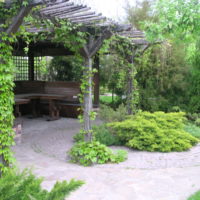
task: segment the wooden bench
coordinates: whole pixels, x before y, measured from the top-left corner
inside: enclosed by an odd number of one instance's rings
[[[21,105],[27,104],[31,101],[29,99],[25,99],[15,98],[15,111],[14,112],[16,113],[14,113],[16,117],[21,117],[21,113],[19,107]]]
[[[78,94],[80,93],[80,84],[77,82],[55,82],[33,81],[18,81],[14,83],[16,84],[15,90],[16,98],[21,99],[27,99],[31,102],[33,115],[36,115],[36,111],[38,107],[41,108],[40,104],[41,105],[43,105],[48,104],[48,108],[49,116],[51,119],[55,119],[59,118],[60,114],[60,110],[62,110],[62,115],[67,116],[67,115],[71,117],[77,117],[78,114],[76,110],[75,111],[75,113],[69,114],[69,109],[66,108],[73,105],[74,109],[78,109],[77,108],[77,105],[80,106],[78,98]]]

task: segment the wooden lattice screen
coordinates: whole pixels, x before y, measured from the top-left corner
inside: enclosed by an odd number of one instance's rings
[[[13,61],[16,67],[15,74],[15,80],[28,80],[29,78],[28,61],[28,57],[17,56],[13,56]]]
[[[15,74],[15,81],[29,80],[29,66],[28,57],[17,56],[13,56],[13,61],[16,67]],[[46,65],[46,61],[45,57],[34,57],[34,80],[44,80],[45,78],[45,76],[43,74],[44,69]]]

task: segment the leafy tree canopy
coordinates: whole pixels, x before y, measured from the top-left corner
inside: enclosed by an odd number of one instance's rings
[[[195,40],[198,36],[199,38],[200,31],[199,26],[200,28],[200,1],[198,0],[158,0],[153,7],[152,11],[153,15],[158,16],[159,16],[159,23],[152,22],[147,24],[146,25],[146,29],[148,33],[147,35],[150,40],[160,39],[164,39],[164,37],[173,38],[177,38],[181,40],[188,41]]]

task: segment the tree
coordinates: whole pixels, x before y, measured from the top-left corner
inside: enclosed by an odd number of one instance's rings
[[[158,0],[156,4],[154,10],[153,8],[152,13],[154,13],[154,16],[158,16],[159,22],[159,23],[152,22],[148,22],[148,24],[146,24],[147,35],[150,40],[156,39],[156,40],[160,39],[162,40],[165,38],[174,38],[187,41],[195,40],[199,37],[200,31],[199,26],[200,28],[200,1],[198,0],[187,0],[189,1],[181,0]]]

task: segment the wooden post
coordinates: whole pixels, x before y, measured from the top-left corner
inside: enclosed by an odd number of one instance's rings
[[[98,108],[99,106],[99,88],[100,84],[99,83],[100,79],[99,68],[99,54],[96,54],[94,60],[94,69],[98,70],[97,71],[94,75],[94,79],[93,77],[94,83],[94,106]]]
[[[92,58],[88,57],[89,58],[85,58],[85,63],[84,76],[87,76],[87,84],[86,89],[84,95],[84,101],[83,99],[84,105],[84,111],[83,115],[84,119],[84,130],[85,130],[87,134],[85,139],[88,141],[92,141],[91,123],[90,115],[92,110],[92,76],[90,75],[92,72]]]
[[[133,69],[129,69],[127,77],[128,78],[127,83],[127,111],[128,115],[132,115],[133,113],[132,103],[133,99],[132,92],[133,94]]]
[[[90,35],[88,38],[87,44],[85,45],[84,46],[81,52],[83,57],[85,58],[85,67],[83,75],[87,77],[87,80],[85,79],[87,82],[83,100],[84,108],[83,114],[84,128],[85,133],[86,131],[86,136],[85,140],[88,141],[92,141],[91,121],[90,116],[93,107],[92,102],[92,83],[93,77],[91,76],[92,74],[92,59],[100,48],[103,43],[104,39],[107,39],[112,36],[112,32],[108,31],[110,30],[105,30],[101,35],[97,37]]]
[[[128,115],[132,115],[133,113],[133,107],[132,103],[133,99],[133,92],[135,88],[134,88],[133,84],[134,68],[133,70],[134,66],[134,52],[132,56],[128,57],[128,61],[131,65],[132,66],[128,69],[127,74],[127,113]]]
[[[28,76],[29,74],[28,78],[29,76],[29,81],[34,81],[34,58],[33,45],[31,44],[29,45],[28,60]]]

